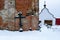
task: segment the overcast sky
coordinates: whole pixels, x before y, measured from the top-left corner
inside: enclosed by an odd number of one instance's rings
[[[44,3],[44,1],[46,1],[46,3],[47,7],[52,14],[56,17],[60,17],[60,0],[43,0],[39,0],[39,7],[40,9],[39,13],[43,7]]]

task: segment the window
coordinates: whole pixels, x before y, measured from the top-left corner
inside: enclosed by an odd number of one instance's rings
[[[47,25],[45,24],[50,25],[52,26],[52,20],[44,20],[44,24]]]

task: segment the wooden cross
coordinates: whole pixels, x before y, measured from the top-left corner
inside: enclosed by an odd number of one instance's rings
[[[22,16],[22,13],[20,11],[17,18],[16,16],[15,19],[18,18],[19,18],[19,27],[22,28],[23,24],[22,26],[22,22],[21,19],[26,17]]]

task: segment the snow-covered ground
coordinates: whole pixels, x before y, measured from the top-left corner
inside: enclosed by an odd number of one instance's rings
[[[39,27],[41,27],[40,31],[41,29],[41,32],[60,32],[60,26],[57,25],[53,26],[47,26],[43,25]],[[51,28],[46,28],[49,27]]]
[[[22,32],[14,31],[16,32],[4,30],[0,30],[0,40],[60,40],[60,31],[58,31],[59,27],[58,29],[56,25],[54,28],[54,25],[51,29],[47,29],[43,24],[43,27],[41,29],[41,33],[39,29],[39,31],[26,31]],[[57,30],[57,31],[56,32],[56,30]]]

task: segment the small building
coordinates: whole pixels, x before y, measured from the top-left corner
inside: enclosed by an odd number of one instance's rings
[[[55,19],[54,15],[50,13],[48,9],[46,8],[46,4],[44,4],[44,7],[41,11],[39,15],[40,26],[41,25],[52,25],[50,26],[55,25]]]

